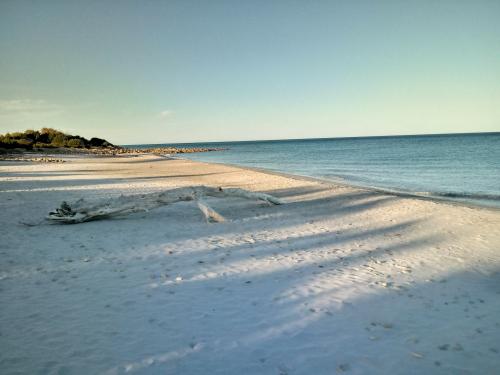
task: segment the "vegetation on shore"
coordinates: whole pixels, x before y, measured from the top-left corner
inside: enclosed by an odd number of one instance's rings
[[[162,147],[142,149],[128,148],[114,145],[103,139],[94,137],[89,140],[83,137],[77,135],[73,136],[51,128],[43,128],[40,130],[27,130],[24,132],[16,132],[0,135],[0,153],[13,154],[26,151],[43,152],[49,149],[50,153],[57,153],[61,154],[70,153],[87,153],[101,155],[134,154],[142,154],[146,153],[159,154],[170,154],[200,152],[217,151],[222,149],[216,148],[203,148],[199,147],[191,148]]]
[[[17,148],[29,150],[36,148],[61,148],[59,147],[76,148],[109,147],[114,148],[115,146],[106,140],[94,137],[89,140],[83,137],[76,135],[76,136],[67,134],[51,128],[43,128],[40,130],[27,130],[23,132],[16,132],[0,135],[0,148],[13,149]]]

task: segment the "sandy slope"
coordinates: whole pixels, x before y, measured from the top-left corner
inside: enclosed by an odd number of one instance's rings
[[[0,163],[0,373],[5,374],[318,374],[348,373],[353,374],[495,374],[500,366],[500,212],[392,196],[361,190],[223,166],[146,156],[135,158],[72,158],[63,164],[4,162]],[[244,199],[210,199],[209,204],[231,221],[221,224],[206,224],[194,203],[185,202],[125,218],[74,225],[39,225],[30,227],[19,223],[36,223],[63,200],[105,197],[151,191],[192,184],[232,186],[267,192],[286,199],[288,205],[271,207]]]

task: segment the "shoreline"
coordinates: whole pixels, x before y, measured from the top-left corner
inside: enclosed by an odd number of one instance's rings
[[[196,374],[211,373],[299,374],[347,372],[361,374],[415,373],[494,373],[500,362],[500,298],[500,215],[498,211],[386,194],[300,176],[149,154],[132,157],[68,157],[65,163],[28,163],[0,162],[0,226],[3,230],[0,251],[1,356],[0,367],[4,373],[68,372],[73,374],[176,373]],[[278,206],[237,198],[208,198],[206,203],[227,219],[224,223],[207,223],[194,202],[187,201],[125,216],[71,225],[37,223],[64,201],[72,202],[83,199],[104,204],[123,195],[137,197],[172,189],[199,185],[231,187],[270,194],[286,202]]]
[[[468,201],[467,198],[460,199],[424,193],[402,191],[363,185],[345,181],[339,181],[322,177],[316,177],[297,174],[289,172],[276,171],[271,169],[221,162],[208,162],[183,158],[176,155],[187,153],[214,152],[224,150],[220,148],[174,148],[176,152],[171,152],[172,148],[154,148],[136,149],[125,147],[126,152],[110,153],[94,152],[87,150],[80,150],[67,153],[65,149],[60,149],[55,152],[51,152],[47,149],[41,152],[37,151],[24,151],[17,153],[8,152],[0,155],[0,161],[56,162],[65,162],[57,157],[80,157],[85,158],[100,157],[104,158],[111,157],[139,157],[142,155],[152,155],[169,159],[173,159],[188,160],[201,163],[222,165],[282,176],[301,180],[305,180],[328,184],[332,186],[342,186],[380,193],[405,198],[411,198],[440,203],[462,206],[477,209],[485,209],[495,211],[500,211],[500,206],[484,204]],[[22,158],[14,158],[20,154]]]
[[[0,161],[19,161],[49,163],[57,163],[64,162],[64,157],[71,158],[100,158],[129,157],[140,157],[146,155],[156,156],[168,160],[182,160],[211,165],[218,165],[236,168],[289,178],[297,180],[315,182],[328,185],[333,188],[337,186],[348,188],[358,189],[397,197],[421,200],[473,209],[483,209],[495,212],[500,212],[500,207],[477,203],[461,200],[431,195],[426,196],[421,194],[360,185],[354,183],[337,181],[325,178],[309,176],[273,170],[265,168],[242,165],[230,163],[214,162],[208,162],[189,159],[177,156],[180,152],[171,154],[155,151],[143,151],[138,149],[133,152],[117,154],[106,154],[77,152],[75,153],[55,153],[45,152],[41,153],[35,152],[23,152],[22,155],[35,156],[35,158],[5,159],[0,158]],[[210,152],[208,151],[190,151],[193,152]],[[58,156],[63,159],[57,159]],[[11,156],[17,155],[13,153]]]
[[[332,185],[332,187],[341,186],[375,192],[405,198],[411,198],[434,202],[461,206],[476,209],[485,209],[495,211],[500,211],[500,207],[484,205],[476,203],[458,200],[451,198],[442,197],[431,195],[428,196],[417,193],[406,192],[374,187],[359,185],[354,183],[337,181],[326,178],[316,177],[297,174],[287,172],[275,171],[267,168],[255,167],[230,163],[208,162],[188,159],[177,156],[171,156],[175,159],[194,161],[200,163],[224,165],[237,168],[250,170],[263,173],[271,174],[301,180],[310,181]]]

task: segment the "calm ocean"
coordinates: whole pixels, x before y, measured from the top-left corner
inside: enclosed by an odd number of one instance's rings
[[[360,186],[436,197],[495,207],[500,207],[500,133],[477,134],[408,136],[351,138],[263,141],[181,144],[184,146],[223,147],[225,151],[204,153],[184,154],[182,158],[210,162],[227,163],[260,168],[318,178]],[[139,147],[148,147],[153,145],[142,145]]]

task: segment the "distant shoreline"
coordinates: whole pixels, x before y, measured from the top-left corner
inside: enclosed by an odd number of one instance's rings
[[[116,147],[94,148],[74,148],[60,147],[58,148],[36,148],[28,150],[19,148],[11,149],[0,148],[0,160],[15,160],[33,156],[44,155],[69,155],[92,156],[106,156],[152,154],[179,154],[201,152],[210,152],[223,150],[220,148],[201,148],[203,147],[186,148],[164,147],[139,149]]]

